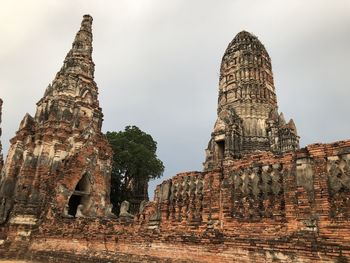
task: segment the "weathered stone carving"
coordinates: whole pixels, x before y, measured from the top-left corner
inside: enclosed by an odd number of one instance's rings
[[[130,219],[134,218],[134,215],[133,215],[129,213],[130,203],[127,201],[123,201],[121,204],[120,210],[119,217],[124,218],[130,218]]]
[[[73,218],[73,216],[69,214],[69,205],[68,204],[64,207],[63,216],[64,217],[69,218]]]
[[[169,180],[168,182],[164,182],[161,186],[161,197],[160,195],[161,201],[168,200],[169,198],[170,187],[171,185]]]
[[[273,166],[269,165],[253,167],[231,172],[230,180],[232,185],[232,209],[231,216],[238,219],[244,219],[259,220],[262,218],[270,218],[274,216],[284,216],[283,180],[281,172],[282,168],[278,163]]]
[[[170,197],[169,206],[169,210],[170,218],[173,220],[175,220],[176,216],[176,208],[177,192],[178,184],[176,183],[172,183]]]
[[[182,220],[186,220],[188,219],[189,203],[190,203],[189,196],[189,178],[190,177],[186,176],[185,177],[182,184],[183,185],[182,200],[182,210],[181,214],[182,216]]]
[[[182,219],[182,214],[183,198],[182,193],[183,195],[183,187],[181,182],[180,181],[177,185],[176,205],[176,219],[177,221],[181,221]]]
[[[108,204],[110,205],[107,205],[105,209],[106,209],[106,213],[105,211],[107,217],[110,218],[117,218],[117,216],[112,212],[113,206],[113,204]]]
[[[203,175],[201,174],[200,173],[197,177],[196,183],[195,198],[195,202],[196,206],[195,207],[195,211],[194,220],[201,222],[202,220],[203,202],[203,189],[204,185],[203,180]]]
[[[202,174],[197,173],[189,173],[185,174],[174,181],[173,180],[169,181],[171,184],[168,202],[168,219],[175,221],[181,222],[182,221],[199,222],[203,219],[201,214],[203,209],[202,201],[203,199],[203,178]]]
[[[84,206],[81,204],[79,204],[77,208],[77,211],[75,217],[77,218],[81,218],[85,217],[83,213]]]
[[[328,183],[330,191],[331,203],[331,207],[330,216],[332,217],[345,219],[350,220],[350,154],[345,154],[341,156],[328,157],[328,162],[327,168],[328,172]]]

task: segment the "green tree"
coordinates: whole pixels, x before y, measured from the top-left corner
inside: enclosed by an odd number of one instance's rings
[[[147,189],[149,180],[161,177],[164,170],[164,166],[161,160],[156,156],[157,144],[153,139],[152,136],[142,131],[136,126],[127,126],[124,131],[114,132],[107,132],[106,136],[113,150],[113,165],[111,179],[111,201],[114,207],[113,212],[118,213],[122,201],[127,200],[131,203],[131,208],[137,209],[138,206],[141,201],[148,198],[148,194]]]

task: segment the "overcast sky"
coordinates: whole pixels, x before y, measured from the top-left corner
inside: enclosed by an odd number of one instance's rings
[[[219,69],[222,56],[228,44],[239,31],[246,30],[255,34],[265,46],[271,57],[279,108],[287,119],[294,118],[301,140],[301,146],[318,142],[330,142],[350,138],[349,106],[350,90],[350,0],[211,0],[120,0],[116,1],[62,0],[29,0],[25,1],[9,0],[0,0],[0,34],[1,38],[0,59],[0,96],[4,101],[3,109],[2,138],[5,156],[9,146],[9,139],[14,136],[20,122],[26,112],[34,115],[37,101],[42,97],[45,89],[61,66],[65,56],[70,48],[84,14],[93,15],[94,52],[93,57],[96,65],[95,78],[99,88],[99,99],[104,115],[103,132],[123,130],[126,125],[136,125],[153,136],[158,143],[158,155],[165,165],[166,169],[163,178],[152,182],[150,191],[151,195],[155,185],[181,171],[201,170],[206,148],[216,117]]]

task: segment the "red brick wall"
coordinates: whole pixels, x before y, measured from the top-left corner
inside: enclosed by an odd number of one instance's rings
[[[350,205],[349,201],[350,173],[350,140],[331,144],[314,144],[296,152],[277,156],[267,153],[256,154],[240,160],[225,160],[223,169],[204,173],[198,172],[182,173],[164,182],[156,188],[155,201],[148,204],[143,211],[130,222],[120,219],[91,219],[87,218],[73,219],[54,217],[44,220],[43,224],[30,234],[28,253],[31,257],[52,262],[102,262],[110,260],[121,260],[127,262],[151,261],[228,262],[345,262],[350,259]],[[15,227],[11,230],[7,230],[7,235],[13,238],[12,248],[20,240],[14,240],[19,229]]]

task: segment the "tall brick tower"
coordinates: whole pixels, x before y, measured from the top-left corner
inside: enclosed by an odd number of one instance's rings
[[[35,224],[50,208],[54,215],[69,217],[82,216],[104,216],[108,214],[111,208],[109,204],[111,163],[112,153],[107,141],[101,132],[103,116],[98,100],[98,90],[94,78],[94,64],[92,60],[92,16],[85,15],[71,49],[64,60],[64,64],[53,81],[47,88],[43,97],[37,104],[35,118],[26,113],[15,136],[12,140],[0,184],[0,222],[21,223],[28,223]]]
[[[259,41],[257,37],[245,31],[238,33],[228,46],[222,59],[220,73],[218,107],[218,116],[206,153],[206,160],[204,164],[204,170],[210,170],[221,165],[222,161],[228,158],[239,158],[244,155],[261,151],[270,151],[277,154],[299,148],[299,140],[293,120],[286,123],[282,113],[278,115],[278,109],[272,71],[271,60],[263,44]]]

